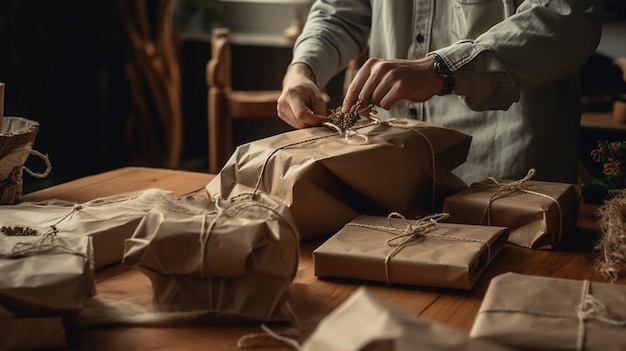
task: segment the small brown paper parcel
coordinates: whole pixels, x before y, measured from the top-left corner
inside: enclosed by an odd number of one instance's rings
[[[445,223],[437,223],[431,220],[445,218],[443,213],[412,222],[402,218],[392,217],[382,217],[363,215],[356,218],[325,242],[313,251],[315,274],[319,277],[329,277],[346,278],[402,284],[459,289],[471,289],[477,279],[501,248],[507,237],[506,228]]]
[[[505,273],[492,279],[483,300],[470,333],[470,337],[486,339],[527,350],[590,350],[626,350],[626,286],[568,279],[543,277],[511,273]]]
[[[81,309],[87,300],[95,295],[95,287],[92,263],[93,251],[90,237],[84,237],[78,238],[47,235],[38,237],[14,236],[0,236],[0,306],[19,317],[72,316]]]
[[[410,351],[419,350],[442,351],[461,351],[465,350],[496,351],[511,350],[507,347],[484,340],[471,339],[467,334],[457,329],[416,316],[372,293],[364,287],[360,287],[344,302],[322,320],[311,335],[303,344],[301,350],[306,351],[322,350],[329,351]]]
[[[509,237],[508,242],[520,246],[535,249],[554,249],[559,243],[563,234],[575,228],[580,204],[580,196],[576,186],[569,184],[552,182],[536,181],[525,179],[518,181],[488,179],[473,184],[468,188],[446,198],[443,205],[443,211],[450,214],[448,221],[455,223],[502,226],[509,228]],[[533,170],[528,174],[532,176]]]
[[[53,229],[61,236],[81,237],[88,236],[93,238],[94,256],[94,267],[98,269],[110,264],[121,261],[124,250],[124,240],[130,238],[143,217],[153,208],[166,208],[171,209],[192,207],[194,199],[187,197],[178,197],[168,191],[157,189],[149,189],[139,192],[128,193],[99,198],[87,202],[77,203],[55,199],[33,202],[24,202],[11,206],[0,206],[0,227],[5,227],[1,231],[11,232],[21,228],[33,235],[41,235]]]
[[[159,312],[207,311],[208,318],[227,322],[285,321],[289,318],[285,294],[297,271],[299,248],[298,234],[288,209],[285,205],[265,194],[255,194],[214,202],[207,198],[202,198],[204,211],[170,211],[158,209],[149,212],[140,223],[132,238],[126,240],[123,263],[137,267],[150,278],[152,284],[154,309]]]
[[[334,233],[359,214],[382,215],[397,211],[408,216],[422,216],[434,212],[433,207],[440,207],[444,197],[468,186],[450,172],[465,161],[471,140],[470,136],[457,131],[409,119],[392,119],[387,121],[376,120],[358,124],[346,133],[336,131],[326,126],[309,128],[287,132],[239,146],[220,172],[206,187],[210,197],[228,198],[251,191],[262,191],[273,195],[282,200],[290,209],[302,239]]]

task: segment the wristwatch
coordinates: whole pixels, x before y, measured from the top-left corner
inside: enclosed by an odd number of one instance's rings
[[[438,95],[442,96],[452,93],[455,83],[455,77],[453,72],[449,68],[445,62],[440,56],[435,54],[433,57],[434,61],[433,65],[436,73],[443,81],[443,87],[441,91]]]

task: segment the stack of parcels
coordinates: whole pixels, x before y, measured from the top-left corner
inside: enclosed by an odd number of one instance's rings
[[[316,277],[339,277],[402,284],[461,289],[471,289],[477,279],[501,248],[507,238],[507,228],[434,222],[436,215],[411,223],[402,218],[368,216],[362,215],[353,220],[313,252]]]
[[[332,351],[366,351],[370,350],[385,351],[404,351],[423,350],[438,351],[451,350],[458,351],[466,350],[499,351],[510,350],[509,348],[484,340],[472,339],[459,330],[418,317],[384,300],[361,287],[343,303],[321,321],[310,337],[302,345],[301,351],[319,350]]]
[[[173,193],[157,189],[149,189],[144,191],[103,197],[85,203],[77,203],[55,199],[35,202],[26,202],[11,206],[0,206],[0,215],[2,226],[7,227],[21,226],[30,228],[40,235],[52,230],[63,236],[74,237],[83,237],[87,236],[92,238],[94,250],[94,267],[97,269],[107,265],[121,261],[124,249],[124,240],[130,238],[141,220],[150,210],[155,208],[174,209],[180,207],[185,207],[184,198],[175,197]]]
[[[155,209],[146,215],[131,238],[126,241],[123,262],[140,268],[152,281],[154,307],[157,312],[203,312],[210,319],[230,322],[288,320],[285,292],[295,276],[297,269],[299,250],[299,240],[297,231],[287,207],[263,193],[219,201],[217,204],[206,198],[196,198],[196,207],[188,206],[187,210],[178,209],[174,211]]]
[[[67,346],[64,324],[74,319],[87,300],[95,295],[95,284],[93,278],[91,237],[74,238],[57,236],[48,236],[36,237],[0,236],[0,328],[1,332],[0,349],[28,349],[57,348]]]
[[[580,194],[576,186],[571,184],[528,180],[512,181],[505,180],[499,181],[492,178],[476,183],[466,189],[445,199],[443,206],[443,211],[448,212],[450,216],[449,221],[455,223],[490,225],[509,227],[509,242],[516,245],[536,249],[553,249],[558,245],[563,234],[575,228],[580,204]],[[531,170],[528,175],[532,176],[535,170]]]
[[[205,187],[212,198],[229,198],[252,192],[263,192],[271,194],[282,200],[290,208],[302,239],[333,233],[360,214],[385,215],[396,210],[407,216],[422,216],[435,212],[434,207],[439,208],[445,197],[468,186],[450,172],[465,161],[471,140],[470,136],[453,130],[410,119],[392,119],[385,122],[376,120],[358,124],[345,135],[325,126],[292,131],[239,146],[219,174]]]
[[[546,350],[626,350],[626,286],[566,279],[531,276],[513,273],[506,273],[492,279],[469,336],[477,338],[484,338],[523,349]]]

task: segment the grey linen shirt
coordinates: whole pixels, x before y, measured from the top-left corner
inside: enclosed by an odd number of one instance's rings
[[[453,172],[468,184],[490,177],[520,179],[532,168],[536,169],[535,179],[576,183],[579,147],[580,107],[580,93],[579,70],[598,45],[602,29],[603,1],[581,0],[318,0],[313,4],[302,33],[295,43],[293,61],[307,64],[313,70],[318,86],[322,87],[354,57],[369,48],[369,56],[386,59],[416,59],[435,53],[441,56],[457,77],[453,95],[437,96],[422,104],[399,100],[389,111],[378,109],[382,117],[410,117],[464,132],[473,137],[467,161]]]

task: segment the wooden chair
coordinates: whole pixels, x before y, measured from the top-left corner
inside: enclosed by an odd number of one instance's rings
[[[231,46],[229,36],[229,30],[225,28],[215,28],[212,33],[212,44],[211,60],[207,63],[206,74],[208,89],[208,132],[209,154],[209,173],[218,173],[231,155],[233,150],[233,142],[232,119],[277,119],[276,103],[281,91],[277,90],[237,91],[232,89],[231,66]]]

